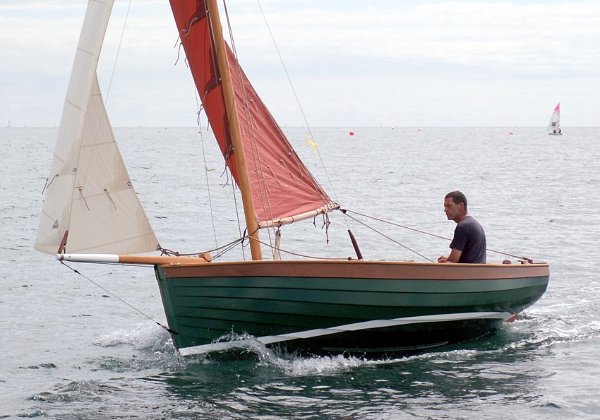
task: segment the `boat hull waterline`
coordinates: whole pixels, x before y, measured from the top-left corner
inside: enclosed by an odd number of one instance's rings
[[[156,265],[155,270],[167,319],[174,343],[182,355],[200,354],[246,346],[249,342],[238,338],[250,336],[269,347],[276,346],[290,350],[311,353],[382,354],[411,352],[472,339],[484,335],[536,302],[544,293],[548,285],[549,269],[547,264],[450,264],[335,260],[299,261],[255,261],[190,265]]]

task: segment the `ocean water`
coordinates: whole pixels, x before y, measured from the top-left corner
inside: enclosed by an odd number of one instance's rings
[[[102,419],[106,418],[307,419],[551,419],[600,419],[600,260],[597,255],[600,238],[600,147],[598,128],[564,128],[564,136],[547,136],[544,128],[313,128],[320,153],[311,152],[302,129],[285,128],[294,146],[330,195],[347,209],[435,235],[450,237],[455,224],[445,219],[442,206],[444,193],[459,188],[468,196],[470,213],[485,226],[490,249],[489,262],[521,256],[551,263],[551,282],[545,295],[516,321],[481,339],[414,356],[382,360],[337,357],[304,357],[278,353],[250,340],[245,358],[220,357],[183,359],[174,351],[168,334],[157,324],[166,322],[152,268],[75,264],[65,266],[33,249],[43,190],[57,133],[56,128],[1,128],[0,235],[0,418]],[[120,128],[115,130],[132,179],[162,246],[183,252],[207,250],[240,236],[232,189],[211,136],[195,128]],[[354,256],[346,230],[354,231],[365,258],[425,261],[449,252],[447,240],[352,215],[397,242],[393,242],[335,211],[326,230],[321,219],[283,228],[283,248],[301,255]],[[249,251],[236,250],[223,257],[234,259]]]

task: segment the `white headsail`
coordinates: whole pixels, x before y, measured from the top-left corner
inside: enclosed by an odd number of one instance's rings
[[[96,74],[99,58],[114,0],[90,0],[88,6],[76,54],[66,97],[51,169],[45,189],[44,202],[35,247],[39,251],[54,255],[63,244],[67,252],[106,253],[135,253],[156,250],[158,242],[131,183],[120,153],[105,109]]]

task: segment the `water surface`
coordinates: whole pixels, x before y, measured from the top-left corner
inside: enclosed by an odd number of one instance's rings
[[[2,358],[0,362],[0,417],[91,418],[351,418],[362,419],[445,418],[534,419],[599,418],[600,366],[598,355],[600,348],[600,260],[596,257],[600,235],[600,149],[595,128],[570,128],[561,137],[547,136],[544,128],[313,128],[320,154],[309,151],[302,129],[287,129],[291,142],[330,195],[348,209],[442,236],[451,236],[454,224],[444,218],[442,203],[446,192],[459,188],[468,195],[470,212],[485,226],[489,248],[551,264],[551,282],[544,297],[517,321],[482,339],[416,356],[384,360],[335,357],[304,358],[276,353],[251,342],[246,359],[210,358],[181,359],[174,351],[168,334],[153,321],[166,322],[152,268],[73,264],[81,275],[32,249],[56,128],[0,128],[2,162],[0,192],[0,279],[0,318]],[[162,246],[183,252],[206,250],[240,236],[231,186],[210,135],[192,128],[124,128],[115,130],[130,174]],[[283,248],[303,255],[354,256],[346,230],[351,227],[367,259],[424,261],[448,252],[448,241],[361,218],[403,245],[399,246],[335,212],[326,233],[321,220],[283,228]],[[501,261],[507,255],[488,253],[488,261]],[[237,249],[223,258],[236,259],[243,253]]]

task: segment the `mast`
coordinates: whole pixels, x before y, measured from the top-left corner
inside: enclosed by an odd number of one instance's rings
[[[214,40],[226,111],[228,116],[229,128],[233,149],[233,155],[238,172],[239,182],[247,230],[250,240],[250,249],[253,260],[262,260],[262,252],[260,247],[258,225],[254,210],[253,202],[244,154],[240,127],[237,112],[235,106],[235,96],[233,90],[225,47],[225,42],[222,33],[222,28],[219,15],[218,6],[216,0],[207,0],[207,5],[211,24],[210,26]]]

